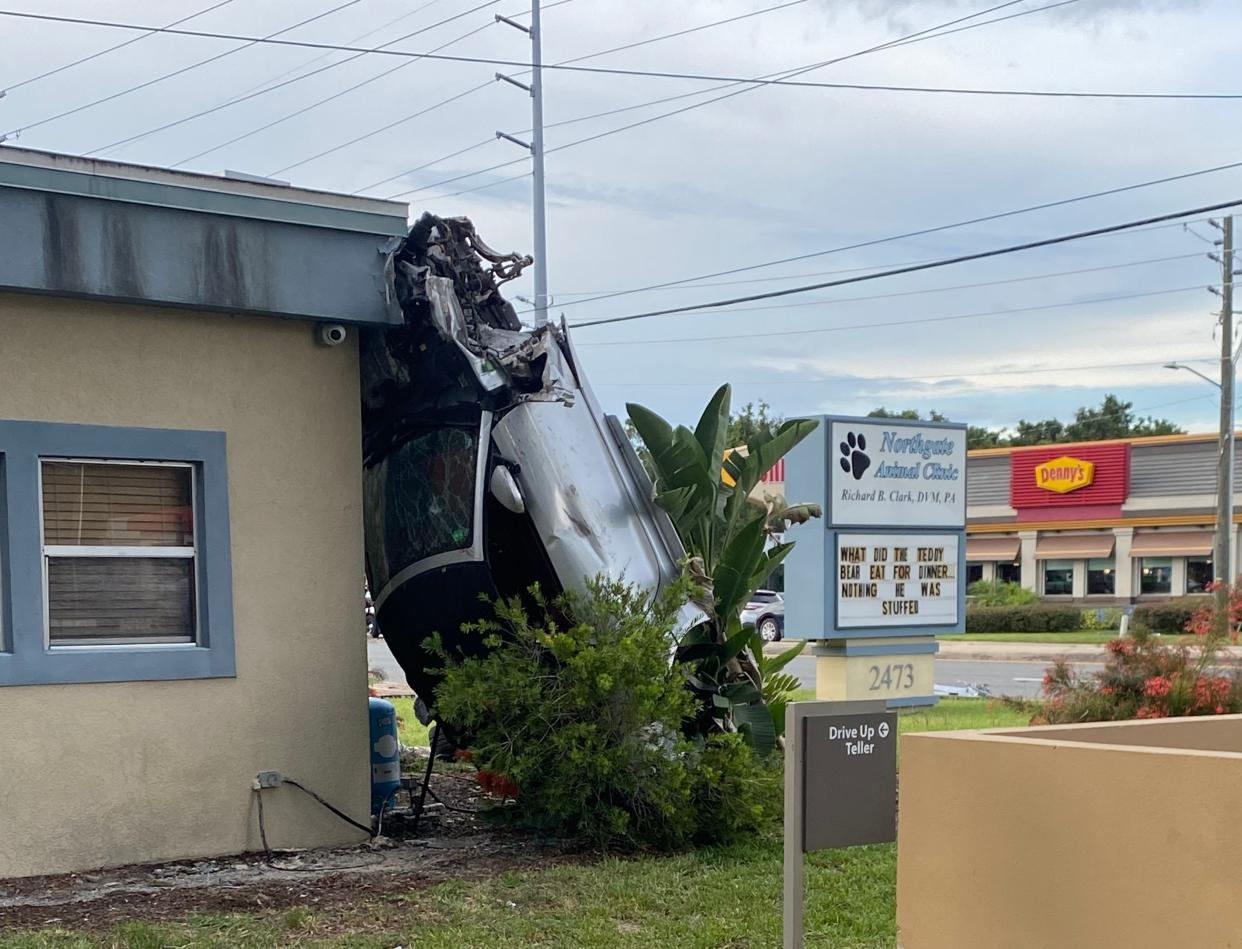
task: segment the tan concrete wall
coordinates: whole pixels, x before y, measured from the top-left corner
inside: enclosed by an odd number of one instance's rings
[[[362,592],[360,431],[356,337],[336,349],[315,345],[310,324],[0,294],[0,418],[223,431],[227,433],[237,676],[232,679],[0,688],[0,877],[241,851],[259,847],[250,781],[259,769],[275,769],[298,778],[359,819],[368,814],[369,783]],[[276,848],[356,841],[362,836],[286,786],[265,796],[269,838]]]
[[[1242,719],[1238,716],[1204,716],[1193,717],[1045,727],[1030,729],[1003,730],[1000,734],[1049,740],[1084,742],[1190,750],[1242,753]]]
[[[1011,949],[1099,949],[1103,947],[1166,949],[1170,946],[1242,945],[1242,910],[1230,872],[1242,841],[1232,817],[1242,806],[1242,755],[1019,738],[1001,732],[909,735],[902,738],[898,854],[897,919],[900,945],[910,949],[987,946]],[[1198,719],[1209,728],[1220,729],[1225,719]],[[1242,721],[1233,717],[1231,727],[1242,731]]]

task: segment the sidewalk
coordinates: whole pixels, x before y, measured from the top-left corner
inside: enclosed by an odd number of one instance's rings
[[[1103,662],[1107,655],[1104,646],[1087,644],[1014,643],[955,641],[940,641],[937,658],[952,660],[1013,662],[1050,662],[1059,658],[1064,658],[1072,662]],[[1242,661],[1242,646],[1228,646],[1221,650],[1222,659],[1230,663]],[[778,654],[793,646],[795,641],[787,640],[781,643],[771,644],[765,647],[765,653],[771,655]]]

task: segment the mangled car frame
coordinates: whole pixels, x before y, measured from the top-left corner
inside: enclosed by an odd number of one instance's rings
[[[403,317],[401,326],[367,332],[362,341],[364,492],[367,572],[381,631],[415,691],[430,704],[436,679],[426,640],[437,631],[449,648],[471,649],[460,626],[492,614],[487,600],[521,593],[537,582],[548,594],[582,590],[586,580],[601,573],[654,589],[675,579],[682,550],[668,517],[651,501],[651,485],[616,418],[604,415],[589,387],[565,326],[524,327],[498,288],[532,262],[527,256],[497,254],[479,240],[469,220],[423,216],[389,257],[389,290]]]

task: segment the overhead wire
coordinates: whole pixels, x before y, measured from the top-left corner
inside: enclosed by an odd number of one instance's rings
[[[282,124],[391,75],[417,63],[421,60],[408,60],[315,101],[299,109],[281,115],[213,146],[195,153],[170,166],[176,168]],[[438,46],[436,50],[445,49],[464,41],[494,26],[495,21],[489,21]],[[469,12],[496,5],[502,0],[486,0],[481,4],[473,8]],[[347,59],[334,65],[340,65],[351,60]]]
[[[1065,206],[1233,169],[1242,168],[1242,161],[1237,161],[1088,193],[980,216],[940,225],[931,226],[818,251],[810,252],[634,288],[614,291],[560,304],[561,309],[603,300],[664,289],[689,283],[750,272],[771,267],[930,235],[984,223],[988,223],[1021,215]]]
[[[779,298],[814,290],[865,282],[956,265],[962,263],[994,258],[1028,250],[1067,243],[1099,235],[1187,217],[1235,207],[1242,203],[1241,198],[1185,210],[1152,216],[1134,221],[1064,234],[1051,237],[942,258],[934,261],[833,280],[763,292],[756,294],[595,320],[574,324],[577,328],[625,322],[697,310],[716,309],[734,304]]]
[[[858,330],[930,324],[1024,313],[1116,302],[1167,295],[1205,289],[1201,283],[1186,286],[1059,303],[1012,308],[1001,310],[994,309],[942,316],[863,322],[833,326],[779,331],[755,331],[742,334],[696,336],[638,341],[626,340],[591,342],[575,342],[576,346],[636,345],[640,343],[650,346],[657,345],[707,341],[716,342],[743,339],[751,341],[766,338],[802,336]],[[579,324],[575,329],[587,324]]]
[[[271,176],[282,174],[390,130],[489,87],[494,85],[495,79],[489,79],[385,124],[295,162],[269,172]],[[557,2],[543,5],[541,9],[544,13],[573,0],[557,0]],[[508,14],[510,18],[530,14],[527,10]],[[463,153],[478,146],[471,146],[448,157]],[[495,141],[494,137],[489,137],[484,143]],[[794,2],[805,2],[805,0],[794,0]],[[393,179],[385,179],[381,184]]]
[[[262,37],[237,37],[243,44],[238,46],[121,90],[33,122],[28,122],[6,132],[5,136],[17,135],[122,97],[228,57],[260,43],[280,41],[275,38],[362,2],[362,0],[345,0],[334,7]],[[185,31],[168,28],[154,28],[130,27],[146,30],[150,33],[171,33],[179,35],[200,35],[193,31]],[[43,14],[31,17],[43,18]],[[67,18],[50,18],[56,20]]]
[[[786,385],[812,385],[846,381],[882,383],[897,382],[942,381],[1003,375],[1020,375],[1083,371],[1095,371],[1107,369],[1158,367],[1159,363],[1155,360],[1067,366],[1046,366],[1027,368],[1013,366],[988,370],[954,372],[930,375],[894,376],[890,375],[864,376],[846,372],[821,377],[796,379],[764,379],[763,384]],[[628,383],[592,382],[593,386],[605,387],[637,384],[658,387],[718,385],[712,381],[680,382],[636,380]],[[1182,358],[1186,362],[1203,362],[1212,361],[1212,357]]]
[[[349,45],[353,45],[366,39],[418,14],[436,4],[445,0],[429,0],[424,3],[358,35],[345,42]],[[335,51],[327,51],[300,64],[268,78],[235,94],[241,96],[263,88],[310,67],[316,63],[333,55]]]
[[[430,54],[426,52],[360,47],[350,45],[282,39],[221,32],[188,30],[76,17],[67,17],[0,9],[0,16],[23,18],[101,27],[163,33],[272,45],[422,59],[427,58],[450,62],[496,65],[517,68],[533,68],[534,64],[524,60]],[[1063,90],[984,89],[877,85],[865,88],[905,92],[945,92],[949,93],[1008,96],[1042,96],[1093,99],[1176,100],[1242,100],[1242,93],[1146,92],[1098,92]],[[568,65],[542,64],[543,69],[616,76],[721,82],[735,84],[821,88],[860,88],[854,84],[795,82],[785,79],[768,79],[710,74]]]
[[[932,261],[938,259],[926,257],[914,260],[794,274],[747,278],[738,280],[678,285],[668,289],[683,290],[693,290],[719,286],[730,286],[798,279],[804,279],[848,273],[860,273]],[[1058,276],[1131,266],[1146,262],[1160,262],[1202,256],[1204,252],[1196,252],[1186,255],[1177,255],[1165,258],[1156,258],[1146,261],[1108,265],[1076,271],[1061,271],[1051,276]],[[1130,235],[1183,226],[1179,221],[1112,234],[1098,235],[1104,237]],[[616,291],[610,290],[572,291],[559,290],[549,296],[596,296]],[[531,308],[516,310],[517,315],[533,312]],[[1209,220],[1204,218],[1192,223]],[[1242,254],[1242,248],[1235,253]]]
[[[6,93],[11,92],[99,58],[153,36],[158,31],[152,30],[77,59],[63,64],[21,81],[0,87]],[[236,1],[234,0],[219,0],[211,5],[165,24],[165,27],[174,27],[182,23],[188,22]]]
[[[989,8],[844,55],[767,75],[791,77],[805,74],[822,68],[912,42],[935,38],[945,29],[1025,1],[1021,0],[1006,0]],[[545,155],[598,140],[740,95],[761,87],[752,85],[667,112],[546,149]],[[423,186],[395,193],[389,199],[405,197],[528,161],[530,156],[523,156],[476,171],[459,175]],[[450,197],[492,187],[525,177],[524,173],[519,175],[445,195]],[[1061,0],[1053,6],[1061,6],[1078,0]],[[1024,12],[1024,16],[1048,8],[1038,8]],[[731,88],[740,84],[731,82],[720,88]],[[972,24],[976,28],[994,21]]]
[[[236,97],[139,133],[127,136],[85,153],[89,154],[109,152],[136,141],[259,97],[345,65],[360,58],[364,54],[356,54],[305,73]],[[237,136],[229,141],[185,158],[170,167],[176,167],[250,136],[377,80],[419,61],[411,58],[372,77],[331,95],[297,112],[289,113],[266,125]],[[502,0],[486,0],[467,10],[391,40],[388,46],[447,24],[484,8],[496,5]],[[492,21],[437,48],[444,49],[492,25]]]
[[[843,297],[757,307],[715,310],[713,315],[754,312],[814,306],[835,306],[841,304],[865,302],[971,289],[985,288],[1068,276],[1072,276],[1189,259],[1207,256],[1199,252],[1077,269],[1059,271],[980,282],[908,290],[851,297]],[[656,343],[665,341],[660,339],[649,339],[638,341],[616,341],[608,343],[580,344],[591,345],[630,344],[639,342]],[[578,323],[571,326],[584,326],[590,323]],[[723,337],[703,337],[714,339]]]

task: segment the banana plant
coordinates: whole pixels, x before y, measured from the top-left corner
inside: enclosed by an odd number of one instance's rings
[[[741,628],[740,611],[748,595],[788,556],[792,543],[769,544],[772,535],[822,513],[816,505],[760,504],[749,497],[761,477],[817,426],[815,419],[790,419],[770,436],[759,436],[745,446],[726,445],[732,391],[726,383],[712,396],[695,429],[673,425],[640,404],[627,404],[630,421],[650,452],[655,474],[655,501],[668,513],[687,552],[687,572],[695,586],[694,601],[707,618],[684,636],[675,659],[687,669],[687,683],[702,702],[694,725],[701,732],[740,730],[761,755],[775,748],[779,732],[763,692],[763,678],[757,658],[762,655],[751,630]]]

